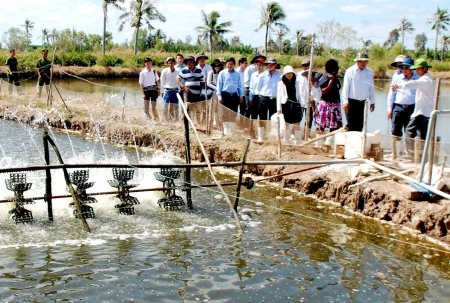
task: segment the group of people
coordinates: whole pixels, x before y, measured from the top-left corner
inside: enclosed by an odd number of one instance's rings
[[[164,99],[163,120],[176,122],[179,118],[179,101],[190,102],[191,117],[199,123],[206,123],[206,100],[212,100],[222,104],[225,109],[217,108],[213,109],[211,118],[220,126],[225,134],[234,135],[237,113],[243,117],[261,121],[257,131],[257,137],[260,142],[264,140],[264,121],[270,120],[275,114],[282,114],[286,123],[284,140],[293,140],[298,145],[302,140],[300,125],[302,119],[309,120],[309,129],[314,124],[317,134],[322,134],[327,128],[331,132],[342,127],[341,101],[346,115],[348,131],[363,131],[365,102],[369,100],[371,113],[375,108],[374,82],[372,70],[367,66],[369,59],[367,54],[359,52],[354,60],[355,64],[346,70],[342,85],[338,78],[339,62],[331,58],[325,64],[325,73],[319,73],[312,70],[308,59],[303,60],[300,72],[296,73],[291,65],[285,66],[282,74],[277,59],[265,57],[257,52],[248,64],[247,58],[240,58],[236,64],[235,58],[215,59],[210,66],[206,63],[207,57],[203,52],[196,56],[185,57],[181,54],[166,59],[167,68],[163,69],[160,76],[152,67],[152,61],[149,57],[144,59],[145,68],[139,73],[139,82],[144,102],[144,111],[149,118],[159,120],[156,102],[159,95]],[[433,99],[435,83],[427,71],[431,67],[424,58],[415,60],[404,55],[398,55],[391,65],[398,69],[393,75],[387,101],[388,118],[392,119],[392,135],[397,137],[399,145],[404,132],[407,138],[414,138],[419,134],[423,141],[426,137],[429,117],[433,109]],[[41,96],[44,84],[49,88],[51,62],[47,59],[48,49],[42,49],[42,58],[38,60],[36,67],[38,76],[37,95]],[[8,82],[19,88],[16,52],[12,49],[6,62]],[[406,151],[411,152],[413,148],[411,140],[407,140]],[[250,124],[241,126],[251,129]],[[310,116],[306,119],[306,114],[309,110]],[[309,81],[311,85],[308,93]]]
[[[47,59],[48,55],[48,49],[44,48],[41,52],[42,58],[39,59],[36,65],[38,80],[36,87],[38,97],[41,97],[44,84],[46,85],[47,92],[49,91],[51,62]],[[9,93],[12,94],[12,85],[16,86],[18,94],[21,95],[22,91],[20,90],[20,86],[18,65],[18,61],[16,57],[16,50],[11,48],[10,53],[10,57],[6,59],[5,65],[7,69],[7,80],[10,85],[9,88]]]
[[[388,118],[392,121],[391,131],[392,135],[396,137],[396,150],[399,155],[401,151],[401,138],[404,132],[407,138],[405,154],[412,155],[414,151],[414,145],[412,139],[419,135],[422,140],[426,139],[430,114],[433,110],[433,98],[436,84],[427,71],[431,67],[424,58],[415,60],[404,55],[398,55],[390,66],[398,68],[397,72],[393,74],[391,82],[391,89],[388,94],[387,103]]]

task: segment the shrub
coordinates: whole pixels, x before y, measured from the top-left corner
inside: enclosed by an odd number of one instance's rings
[[[119,66],[123,64],[124,60],[115,55],[101,55],[97,57],[96,65],[101,66],[106,66],[110,67],[115,66]]]

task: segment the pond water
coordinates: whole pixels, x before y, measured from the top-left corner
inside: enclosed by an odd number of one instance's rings
[[[405,229],[355,215],[334,204],[322,203],[289,190],[262,184],[241,194],[242,223],[245,231],[240,237],[234,226],[234,219],[216,188],[206,188],[194,190],[194,211],[167,212],[160,209],[156,202],[161,193],[140,193],[135,195],[140,201],[134,216],[120,216],[113,210],[117,200],[112,196],[97,196],[98,203],[93,204],[97,218],[87,219],[92,231],[89,235],[83,231],[80,221],[72,217],[68,199],[54,199],[54,223],[47,222],[46,204],[42,201],[25,207],[33,212],[35,220],[32,224],[14,224],[7,213],[12,205],[0,203],[0,302],[57,302],[61,301],[116,302],[346,302],[445,302],[450,296],[449,253],[434,244],[414,237]],[[1,167],[44,164],[42,148],[42,129],[0,120]],[[110,145],[98,139],[90,140],[74,135],[52,132],[51,136],[58,145],[67,163],[137,163],[138,156],[133,148]],[[105,181],[113,177],[110,169],[91,169],[90,180],[96,182],[91,192],[112,190]],[[170,150],[155,154],[139,150],[140,163],[173,163],[179,160],[171,156]],[[27,180],[34,184],[27,197],[43,196],[44,191],[44,173],[27,171]],[[134,180],[142,188],[161,186],[153,177],[154,170],[139,169]],[[61,171],[53,171],[53,195],[66,194]],[[212,182],[205,169],[194,169],[193,184]],[[223,171],[218,171],[221,181],[234,181],[235,177]],[[12,194],[3,186],[0,199],[9,198]],[[0,187],[3,182],[10,175],[0,174]],[[227,192],[232,196],[234,188],[227,188]],[[52,164],[57,159],[52,155]]]

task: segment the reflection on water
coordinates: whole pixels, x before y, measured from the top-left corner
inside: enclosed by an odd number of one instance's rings
[[[36,222],[28,225],[14,225],[7,216],[8,205],[0,204],[0,301],[27,302],[69,301],[182,302],[206,301],[225,302],[414,302],[429,301],[442,302],[450,298],[448,253],[431,249],[440,247],[414,237],[401,228],[351,214],[334,204],[321,203],[291,191],[269,186],[258,186],[242,193],[241,206],[245,234],[237,236],[233,218],[223,200],[214,188],[194,190],[194,212],[168,212],[160,210],[156,203],[158,194],[140,193],[136,195],[142,203],[136,207],[136,216],[119,216],[114,210],[115,198],[108,196],[98,197],[99,203],[93,204],[97,218],[88,220],[92,233],[86,234],[82,229],[79,221],[72,218],[68,199],[54,201],[55,222],[47,223],[44,201],[28,207],[35,214]],[[39,151],[43,131],[1,120],[0,140],[4,155],[0,162],[1,167],[43,164]],[[52,135],[61,148],[65,160],[70,163],[93,162],[136,163],[137,157],[133,150],[92,141],[71,135],[75,156],[65,134],[56,133]],[[105,191],[110,189],[105,181],[112,177],[110,170],[97,169],[90,172],[90,180],[96,182],[92,190]],[[138,170],[135,182],[142,188],[157,186],[150,170]],[[30,196],[43,195],[44,174],[27,172],[33,184]],[[143,153],[139,157],[143,163],[168,163],[175,160],[168,154],[155,155]],[[66,193],[60,172],[53,172],[54,194]],[[195,183],[206,183],[212,180],[205,169],[195,169],[193,179]],[[0,199],[11,194],[5,191],[3,180],[10,176],[3,174],[0,178]],[[230,181],[236,179],[228,174],[219,174],[221,180]],[[393,239],[431,247],[426,249],[400,242]],[[228,193],[233,194],[233,188],[228,188]]]

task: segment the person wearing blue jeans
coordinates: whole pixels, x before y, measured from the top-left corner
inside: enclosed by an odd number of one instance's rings
[[[162,96],[164,100],[164,106],[163,113],[165,121],[169,121],[173,119],[174,122],[178,121],[179,113],[179,102],[177,94],[180,89],[179,85],[177,81],[177,77],[179,73],[175,68],[175,58],[170,57],[165,61],[168,67],[164,69],[161,73],[160,84],[161,86]]]

